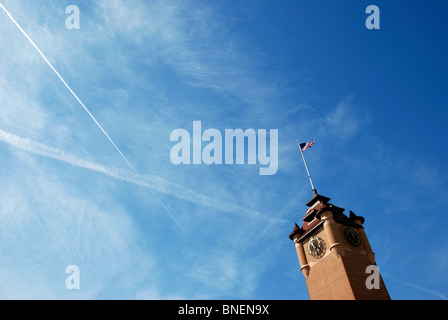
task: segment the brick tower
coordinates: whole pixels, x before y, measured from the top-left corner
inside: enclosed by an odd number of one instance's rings
[[[315,196],[306,204],[309,208],[302,219],[303,223],[302,228],[295,224],[294,230],[290,233],[289,238],[294,241],[300,264],[301,271],[305,277],[309,295],[311,300],[388,300],[390,297],[376,265],[374,253],[371,248],[363,227],[364,218],[356,215],[351,211],[348,217],[343,213],[344,209],[327,202],[331,199],[315,193]]]

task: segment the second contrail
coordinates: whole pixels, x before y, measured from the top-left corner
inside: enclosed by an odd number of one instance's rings
[[[107,133],[88,109],[84,104],[65,81],[59,73],[53,66],[42,52],[28,35],[21,27],[16,21],[5,7],[0,3],[0,6],[10,19],[27,39],[57,76],[61,80],[64,85],[70,92],[84,109],[107,138],[121,156],[132,170],[134,173],[138,173],[134,167],[117,146]],[[173,219],[178,225],[182,229],[183,229],[179,222],[175,218],[173,215],[164,204],[156,194],[151,190],[152,194],[154,195],[165,210]]]

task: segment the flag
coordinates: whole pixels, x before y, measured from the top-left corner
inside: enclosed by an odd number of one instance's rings
[[[312,148],[310,147],[314,144],[314,140],[312,140],[312,142],[301,143],[300,146],[302,152],[308,148]]]

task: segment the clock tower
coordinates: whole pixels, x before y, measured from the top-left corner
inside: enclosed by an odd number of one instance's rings
[[[355,215],[351,210],[349,216],[344,214],[344,209],[329,203],[330,198],[317,194],[313,189],[314,197],[306,204],[309,208],[303,218],[302,228],[295,224],[294,229],[289,235],[290,239],[294,241],[300,264],[300,269],[305,277],[309,295],[311,300],[389,300],[390,297],[375,262],[375,257],[364,230],[364,217]]]

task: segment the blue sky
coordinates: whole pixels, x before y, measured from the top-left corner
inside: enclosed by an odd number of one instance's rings
[[[137,172],[133,172],[122,157],[4,11],[0,10],[0,298],[10,299],[308,299],[305,281],[299,269],[296,252],[288,236],[296,222],[300,223],[312,194],[295,139],[317,142],[305,155],[318,192],[333,199],[331,203],[366,217],[365,228],[390,295],[394,299],[448,299],[448,259],[445,205],[447,195],[446,146],[448,106],[447,81],[446,4],[441,1],[247,1],[152,1],[134,0],[62,1],[0,0],[107,132]],[[192,132],[193,121],[201,121],[203,129],[278,129],[278,172],[274,175],[258,175],[259,165],[174,165],[170,160],[171,132],[180,127]],[[380,8],[381,30],[367,30],[365,8],[372,3]],[[67,265],[78,265],[80,272],[80,290],[68,290],[65,285]],[[80,6],[80,30],[69,30],[65,26],[67,5]]]

